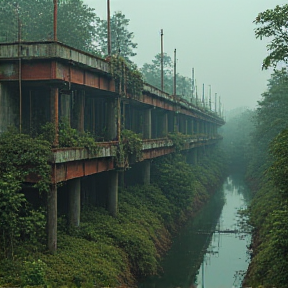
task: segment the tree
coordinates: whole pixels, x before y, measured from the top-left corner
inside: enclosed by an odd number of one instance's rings
[[[161,53],[155,55],[155,57],[152,61],[152,64],[145,63],[141,69],[142,74],[143,72],[144,81],[151,85],[155,86],[159,89],[161,89]],[[174,66],[173,62],[170,56],[164,53],[163,57],[164,87],[164,91],[170,94],[173,94],[174,76],[174,70],[173,66]],[[177,72],[176,79],[176,86],[177,92],[176,94],[181,96],[187,100],[191,100],[191,79],[187,77],[181,75]]]
[[[251,151],[251,144],[250,146],[251,138],[251,134],[255,129],[253,118],[256,113],[254,111],[247,109],[243,111],[240,108],[238,111],[236,110],[234,115],[228,119],[226,124],[221,128],[223,137],[223,149],[227,154],[230,161],[230,165],[237,168],[245,168],[249,159]],[[239,112],[239,114],[235,113]]]
[[[138,44],[133,42],[134,34],[133,32],[129,32],[128,28],[130,20],[125,18],[125,15],[120,12],[115,12],[110,21],[111,29],[111,51],[112,55],[118,55],[122,57],[127,61],[131,62],[130,58],[136,55],[135,49],[136,49]],[[96,33],[97,37],[96,39],[98,46],[99,51],[101,51],[103,57],[104,56],[108,55],[107,34],[107,20],[102,20],[98,17],[96,20]]]
[[[18,19],[20,20],[21,28],[21,41],[38,41],[53,40],[53,8],[54,10],[53,0],[18,0],[17,2],[6,0],[1,0],[0,17],[0,41],[16,42],[18,38]],[[83,4],[83,1],[79,0],[58,1],[58,16],[57,35],[58,40],[68,45],[76,48],[82,50],[95,53],[97,52],[94,43],[95,33],[96,29],[94,25],[94,21],[96,16],[93,9]]]
[[[141,69],[144,79],[145,82],[158,88],[161,89],[161,55],[160,53],[154,56],[156,57],[152,60],[152,64],[145,63]],[[173,63],[171,57],[166,54],[168,53],[164,53],[163,61],[164,75],[164,91],[165,91],[171,94],[173,93],[173,80],[171,83],[171,80],[173,76]]]
[[[262,68],[266,69],[271,66],[276,66],[278,62],[283,61],[287,63],[288,59],[288,21],[287,23],[288,15],[288,4],[286,4],[282,6],[277,5],[275,9],[269,9],[259,14],[254,21],[255,24],[260,25],[260,27],[256,28],[255,31],[256,38],[266,37],[272,40],[270,42],[266,47],[270,54],[263,60]]]

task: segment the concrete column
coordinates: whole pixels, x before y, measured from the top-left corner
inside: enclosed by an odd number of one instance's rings
[[[188,121],[189,120],[185,119],[185,135],[189,134],[188,133]]]
[[[174,116],[173,114],[175,113],[171,112],[168,112],[168,132],[174,132]]]
[[[118,181],[119,187],[124,188],[125,186],[125,171],[123,170],[119,171],[118,172]]]
[[[69,203],[69,225],[70,225],[74,227],[78,227],[80,224],[80,211],[81,203],[80,199],[81,193],[81,185],[80,178],[76,178],[69,181],[68,182]]]
[[[48,244],[47,242],[48,249],[50,253],[55,254],[57,249],[57,184],[52,184],[47,196],[47,224]]]
[[[196,122],[196,133],[199,134],[200,134],[200,124],[198,119]]]
[[[107,209],[110,214],[114,217],[116,217],[118,212],[118,172],[114,170],[109,172],[108,189],[108,202]]]
[[[59,143],[59,138],[58,140],[59,132],[58,134],[59,120],[59,92],[57,87],[52,87],[51,90],[51,110],[50,108],[51,114],[51,121],[54,122],[55,126],[55,137],[54,141],[53,146],[57,147]]]
[[[196,148],[192,150],[194,151],[192,153],[193,157],[193,162],[195,165],[198,164],[198,149]]]
[[[199,148],[194,148],[190,150],[189,150],[187,154],[187,158],[186,156],[187,162],[188,164],[197,165],[198,161],[198,153],[197,149]]]
[[[19,111],[18,113],[19,108],[19,104],[16,103],[13,97],[10,97],[13,95],[13,91],[10,91],[7,86],[3,83],[0,83],[0,133],[6,131],[8,126],[16,126],[17,124],[17,116],[19,119]]]
[[[151,109],[146,109],[143,114],[144,122],[143,129],[144,127],[143,135],[143,139],[151,139],[151,132],[152,128],[151,115]]]
[[[132,113],[131,117],[132,115],[131,130],[136,133],[137,133],[137,115],[138,117],[137,112],[133,107],[132,105],[131,110]]]
[[[179,132],[179,115],[177,114],[175,114],[174,119],[174,132]]]
[[[117,115],[116,111],[117,105],[117,101],[114,99],[107,102],[107,134],[108,140],[115,140],[117,137]]]
[[[75,108],[77,116],[76,123],[77,126],[76,127],[79,132],[84,132],[84,118],[85,100],[85,91],[79,91],[75,97]],[[94,109],[96,108],[94,107],[93,107]],[[93,132],[95,132],[94,130]]]
[[[151,164],[150,160],[146,160],[141,163],[142,165],[142,174],[143,184],[146,185],[150,185],[150,172]]]
[[[59,118],[67,120],[70,125],[71,121],[70,123],[71,107],[71,95],[63,94],[61,94],[60,97],[60,109]]]
[[[162,136],[167,136],[168,132],[168,114],[166,111],[163,115],[162,122]]]

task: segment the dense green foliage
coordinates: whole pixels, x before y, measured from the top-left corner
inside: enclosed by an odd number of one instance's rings
[[[287,180],[288,172],[287,168],[288,158],[288,131],[287,133],[288,121],[287,115],[288,103],[287,93],[288,78],[287,71],[283,69],[273,73],[268,83],[267,91],[262,94],[262,98],[256,111],[248,111],[231,120],[231,125],[236,129],[234,133],[226,134],[234,137],[226,139],[226,145],[230,147],[231,158],[234,162],[234,165],[247,167],[246,174],[246,179],[254,194],[254,198],[248,210],[250,224],[254,227],[251,248],[253,250],[251,262],[249,267],[245,285],[253,287],[287,287],[288,263],[288,244],[287,215],[288,199]],[[243,131],[240,127],[244,127],[248,131]]]
[[[254,22],[261,27],[256,28],[255,31],[256,38],[267,37],[270,41],[267,46],[267,50],[271,53],[263,60],[262,68],[266,69],[271,66],[276,67],[279,62],[287,62],[288,58],[288,45],[287,22],[288,8],[288,4],[286,4],[281,6],[277,5],[274,9],[269,9],[261,13],[260,12]]]
[[[112,16],[110,21],[111,33],[111,55],[115,55],[119,56],[123,58],[130,63],[131,59],[130,58],[136,55],[135,50],[138,44],[133,42],[134,34],[133,32],[129,32],[128,28],[130,20],[126,18],[124,14],[120,11],[116,11]],[[100,18],[96,18],[96,32],[97,38],[98,50],[101,51],[102,56],[108,56],[107,43],[107,20],[101,20]]]
[[[115,56],[111,56],[109,59],[111,71],[111,73],[115,81],[116,89],[118,89],[118,93],[123,96],[127,96],[128,93],[133,96],[137,96],[142,95],[143,87],[143,79],[142,75],[135,64],[128,62],[122,57]]]
[[[161,89],[161,54],[157,54],[153,60],[152,59],[152,64],[145,63],[141,69],[145,82],[149,83],[149,84]],[[164,91],[170,94],[173,94],[174,72],[173,67],[173,62],[170,56],[164,53],[163,61],[164,83]],[[191,84],[192,80],[177,73],[176,78],[176,83],[177,95],[181,96],[187,100],[191,101],[192,92],[192,88]]]
[[[50,165],[48,165],[48,159],[50,155],[51,145],[45,140],[34,139],[27,135],[21,134],[12,129],[0,135],[0,137],[0,232],[0,257],[9,258],[14,256],[15,246],[24,239],[30,241],[32,245],[35,240],[35,235],[37,235],[39,241],[43,240],[44,229],[45,225],[45,216],[42,211],[36,210],[31,207],[21,191],[21,185],[29,175],[39,180],[34,186],[39,189],[40,193],[48,191],[50,182]]]
[[[185,163],[185,157],[177,154],[154,161],[152,168],[153,185],[147,186],[133,186],[119,191],[119,213],[117,218],[113,218],[102,208],[89,206],[85,206],[81,213],[81,223],[79,229],[67,229],[65,216],[59,218],[58,253],[52,256],[46,253],[41,244],[35,243],[32,248],[29,242],[23,241],[21,246],[15,246],[15,261],[0,258],[0,285],[6,283],[25,285],[48,284],[54,287],[112,287],[119,286],[132,288],[135,284],[135,277],[141,277],[158,273],[160,256],[166,252],[169,247],[171,239],[171,232],[177,230],[187,217],[194,215],[220,183],[223,175],[225,162],[220,151],[214,150],[210,156],[204,156],[198,166],[192,166]]]
[[[54,6],[52,0],[43,0],[39,1],[31,0],[18,0],[17,2],[5,0],[1,0],[0,17],[0,41],[13,42],[18,40],[18,16],[21,24],[21,41],[34,41],[53,40],[53,12]],[[96,31],[95,25],[93,24],[96,16],[93,9],[83,4],[83,1],[79,0],[73,0],[63,1],[58,1],[58,12],[57,39],[62,42],[73,47],[89,52],[96,52],[96,48],[94,42]]]
[[[126,169],[130,167],[130,163],[137,162],[142,159],[142,135],[137,134],[130,130],[125,129],[121,131],[121,140],[118,144],[118,146],[116,158],[116,164],[118,168]]]

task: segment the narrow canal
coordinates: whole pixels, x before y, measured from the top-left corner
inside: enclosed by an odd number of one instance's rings
[[[185,225],[178,236],[174,239],[172,247],[162,262],[163,274],[159,276],[149,278],[139,285],[140,288],[201,288],[231,288],[241,287],[243,276],[248,267],[249,261],[248,247],[250,243],[250,238],[249,227],[245,227],[243,216],[238,212],[246,208],[250,198],[249,192],[240,176],[236,174],[228,177],[219,191],[216,192],[210,200],[196,217]]]

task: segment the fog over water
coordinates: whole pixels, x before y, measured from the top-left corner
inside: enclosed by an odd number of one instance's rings
[[[198,86],[198,93],[202,93],[202,84],[205,83],[208,91],[208,85],[212,84],[212,96],[216,92],[220,94],[226,110],[241,106],[255,107],[261,95],[265,90],[271,71],[261,71],[261,65],[263,58],[267,55],[266,48],[267,42],[255,39],[254,30],[256,26],[252,23],[258,13],[270,8],[286,3],[286,0],[180,0],[176,1],[168,0],[111,0],[111,15],[115,11],[122,11],[130,21],[129,30],[135,34],[134,41],[138,43],[137,54],[133,59],[140,67],[145,63],[150,63],[156,54],[160,52],[160,28],[164,29],[164,51],[173,58],[173,50],[177,48],[178,65],[177,69],[180,74],[191,77],[191,68],[194,67]],[[106,19],[106,8],[107,0],[83,0],[85,4],[96,9],[96,14],[102,19]]]

